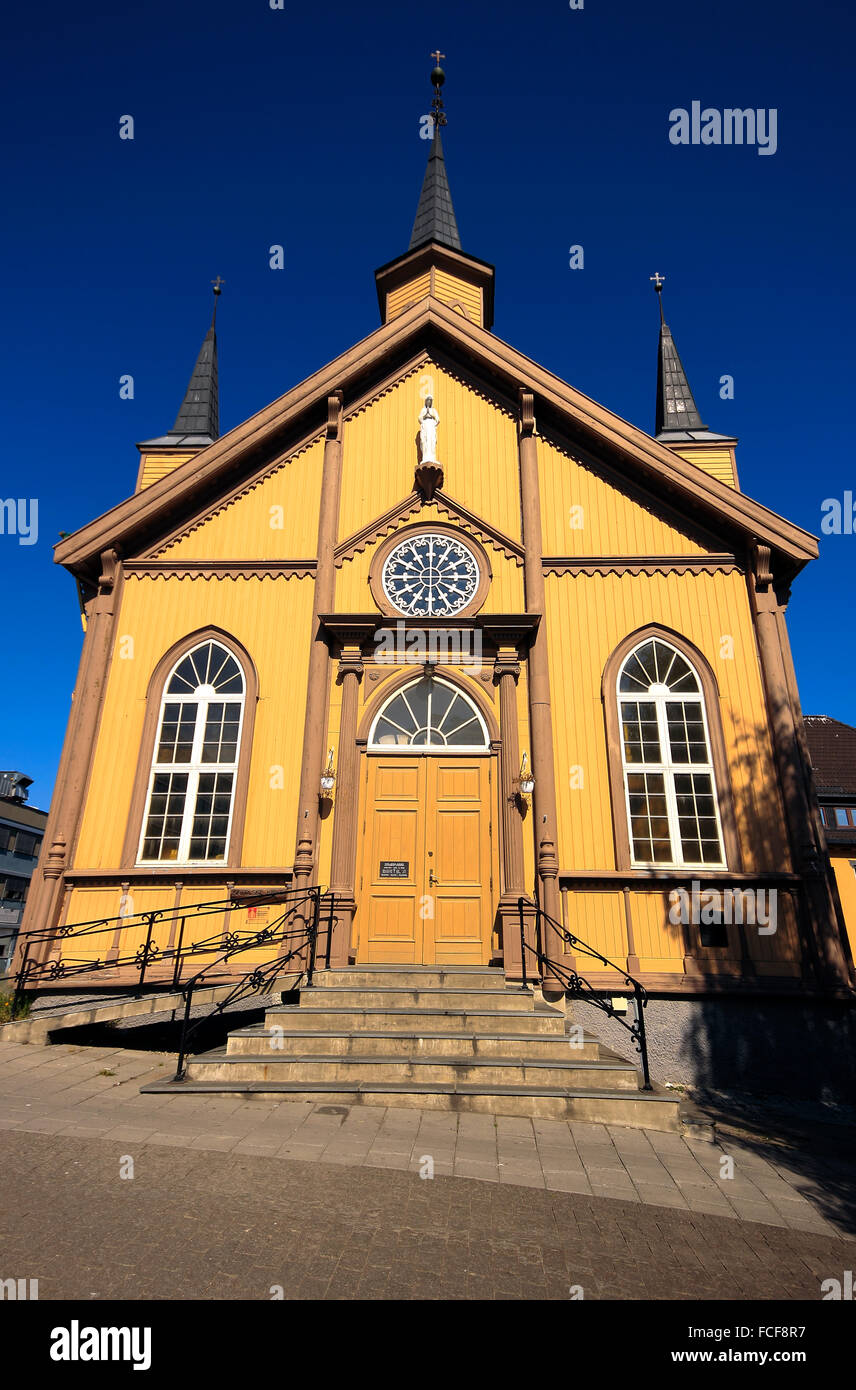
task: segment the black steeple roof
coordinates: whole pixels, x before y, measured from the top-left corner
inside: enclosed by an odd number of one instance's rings
[[[668,325],[663,321],[660,327],[655,435],[659,438],[661,434],[677,431],[706,431],[697,407],[675,343]]]
[[[432,240],[458,251],[462,248],[447,177],[439,123],[435,121],[434,134],[429,152],[428,162],[408,250],[413,250]]]
[[[216,312],[222,282],[219,276],[213,284],[215,296],[211,324],[204,340],[174,425],[167,434],[143,442],[139,447],[191,445],[195,447],[203,447],[219,438],[219,414],[218,361],[216,331]]]
[[[219,437],[218,365],[216,332],[213,321],[201,349],[183,401],[170,435],[186,436],[190,435],[208,437],[212,442]]]

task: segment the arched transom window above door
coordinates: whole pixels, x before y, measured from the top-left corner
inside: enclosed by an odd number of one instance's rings
[[[482,577],[478,560],[473,550],[461,540],[447,532],[427,530],[406,537],[392,548],[383,564],[381,580],[384,595],[395,610],[405,616],[434,617],[452,616],[459,613],[473,602],[480,587]]]
[[[211,863],[227,860],[245,697],[245,678],[237,659],[218,641],[206,641],[191,650],[179,660],[165,681],[137,862]]]
[[[375,718],[368,739],[368,751],[388,751],[399,750],[485,752],[489,750],[489,735],[484,719],[474,703],[457,687],[435,677],[421,677],[392,694]]]
[[[621,663],[617,680],[625,795],[630,833],[632,864],[640,866],[725,867],[723,840],[705,701],[699,676],[687,658],[667,642],[652,637],[636,646]]]

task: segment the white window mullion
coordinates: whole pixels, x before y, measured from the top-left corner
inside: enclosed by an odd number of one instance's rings
[[[195,769],[188,769],[188,778],[181,835],[178,854],[178,861],[182,863],[188,862],[191,833],[196,805],[199,777],[199,771]]]
[[[197,705],[191,760],[188,770],[188,782],[186,794],[179,852],[179,859],[186,863],[190,857],[190,844],[197,800],[205,728],[207,723],[208,701],[202,698]]]

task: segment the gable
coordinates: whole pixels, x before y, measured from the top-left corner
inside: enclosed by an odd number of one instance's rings
[[[447,487],[464,503],[519,540],[516,443],[516,404],[520,389],[533,393],[538,427],[605,461],[617,474],[718,533],[732,536],[731,547],[767,545],[773,571],[791,579],[818,551],[814,537],[758,503],[717,480],[431,296],[409,309],[162,479],[130,497],[56,545],[54,558],[88,583],[95,584],[106,548],[138,554],[221,496],[241,479],[245,485],[272,457],[289,455],[324,428],[327,398],[335,391],[344,394],[346,457],[366,459],[365,469],[345,468],[340,538],[387,508],[411,486],[417,420],[423,397],[413,391],[414,353],[420,365],[442,353],[436,385],[440,418],[440,456],[449,471]],[[366,402],[366,396],[397,371],[402,374],[382,393],[393,400]],[[349,450],[349,427],[357,447]],[[398,441],[390,448],[390,427]]]
[[[313,559],[317,548],[317,529],[324,441],[318,438],[289,458],[278,462],[215,507],[186,523],[178,534],[152,549],[150,557],[168,561],[191,560],[195,561]]]
[[[462,505],[517,541],[521,540],[516,425],[510,410],[499,405],[459,375],[427,355],[392,385],[348,415],[346,409],[343,431],[343,464],[339,532],[340,541],[360,530],[374,518],[396,505],[413,487],[417,462],[418,419],[427,396],[432,395],[439,418],[437,455],[444,469],[443,489]]]
[[[705,556],[729,551],[729,546],[677,514],[670,507],[639,486],[635,486],[576,450],[572,451],[547,438],[538,437],[543,553],[545,557]]]

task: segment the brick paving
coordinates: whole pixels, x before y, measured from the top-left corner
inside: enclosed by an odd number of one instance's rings
[[[856,1265],[856,1241],[661,1206],[453,1176],[423,1179],[415,1172],[350,1162],[290,1158],[247,1151],[215,1152],[211,1142],[168,1146],[129,1127],[122,1138],[7,1130],[0,1135],[4,1191],[0,1223],[1,1277],[38,1278],[40,1300],[270,1299],[280,1292],[285,1299],[535,1299],[568,1300],[572,1295],[590,1300],[820,1300],[820,1282]],[[401,1119],[385,1129],[384,1155],[391,1158],[409,1152],[410,1125]],[[342,1133],[344,1117],[318,1114],[312,1130],[317,1148],[331,1149],[331,1135]],[[272,1113],[264,1120],[271,1146],[296,1129]],[[129,1153],[134,1159],[134,1177],[120,1176]],[[364,1149],[368,1134],[353,1143]]]
[[[672,1134],[609,1126],[388,1107],[336,1106],[230,1096],[139,1095],[141,1084],[171,1072],[175,1058],[157,1053],[68,1045],[44,1046],[1,1043],[0,1048],[0,1129],[83,1139],[102,1137],[119,1143],[308,1162],[418,1173],[423,1157],[430,1157],[436,1176],[475,1179],[505,1187],[529,1188],[759,1223],[832,1237],[856,1235],[853,1170],[846,1157],[827,1158],[729,1137],[716,1144]],[[732,1158],[734,1177],[723,1177],[722,1158]]]

